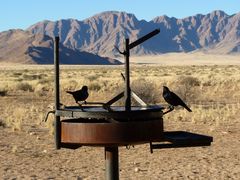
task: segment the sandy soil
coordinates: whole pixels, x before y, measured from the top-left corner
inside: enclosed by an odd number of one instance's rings
[[[120,147],[119,152],[120,179],[192,179],[240,179],[240,122],[230,122],[212,127],[210,122],[205,124],[186,122],[174,122],[169,120],[165,122],[165,130],[183,130],[210,135],[214,137],[214,141],[210,147],[183,148],[154,150],[153,154],[150,153],[149,144],[138,145],[128,150],[124,147]],[[104,149],[100,147],[96,148],[92,147],[82,147],[76,150],[64,149],[54,150],[54,139],[45,123],[38,124],[40,120],[37,113],[34,119],[26,120],[21,131],[14,131],[10,128],[0,127],[0,179],[105,179],[105,170]],[[15,104],[22,106],[30,107],[30,102],[26,103],[27,96],[15,100],[14,95],[0,98],[0,110],[4,109],[4,104]],[[48,103],[46,99],[39,103]]]

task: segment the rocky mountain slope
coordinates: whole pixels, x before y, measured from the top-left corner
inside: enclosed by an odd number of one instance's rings
[[[121,12],[110,11],[98,14],[82,21],[74,19],[61,20],[53,22],[51,21],[43,21],[31,26],[27,30],[35,34],[42,33],[52,36],[59,35],[62,40],[63,44],[70,48],[82,50],[106,56],[118,55],[114,48],[114,44],[122,48],[124,39],[129,36],[130,43],[156,28],[160,28],[162,33],[132,50],[131,53],[140,55],[165,53],[170,52],[187,52],[199,50],[224,54],[229,53],[240,52],[240,13],[233,15],[228,15],[222,11],[214,11],[211,13],[204,15],[199,14],[181,19],[172,18],[165,16],[159,16],[148,22],[144,20],[139,20],[132,14]]]
[[[53,64],[53,39],[49,36],[42,34],[33,34],[27,31],[19,30],[11,30],[0,33],[0,62],[31,64]],[[120,62],[114,59],[108,58],[104,58],[94,54],[69,48],[60,43],[60,63],[65,64],[120,64]]]

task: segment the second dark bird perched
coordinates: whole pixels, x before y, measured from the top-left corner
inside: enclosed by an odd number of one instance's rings
[[[174,92],[170,91],[168,87],[164,86],[163,87],[163,98],[164,98],[166,102],[172,106],[177,106],[179,105],[183,107],[189,111],[190,112],[192,112],[192,110],[185,104],[181,98],[177,96]]]
[[[86,103],[86,99],[87,99],[89,95],[88,92],[88,88],[87,86],[83,86],[80,90],[74,91],[65,91],[68,93],[72,95],[78,105],[80,100],[81,101],[82,101]]]

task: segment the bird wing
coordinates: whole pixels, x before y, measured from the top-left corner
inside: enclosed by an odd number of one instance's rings
[[[166,102],[170,104],[170,105],[177,106],[176,101],[177,97],[178,99],[177,95],[169,91],[169,92],[163,94],[163,96]]]
[[[182,99],[173,92],[171,92],[171,97],[173,100],[172,99],[173,103],[172,105],[177,106],[177,105],[181,105],[182,106],[190,112],[192,112],[192,111],[185,103]]]

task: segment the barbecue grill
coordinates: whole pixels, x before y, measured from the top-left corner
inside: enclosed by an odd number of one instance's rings
[[[129,77],[130,68],[129,64],[130,50],[131,49],[152,37],[158,34],[161,30],[157,29],[130,44],[129,39],[125,39],[125,45],[123,53],[117,48],[118,52],[124,55],[125,59],[125,75],[122,75],[125,82],[125,90],[105,103],[99,103],[89,102],[80,106],[68,106],[60,107],[59,78],[59,37],[55,37],[54,50],[55,82],[55,108],[53,112],[55,115],[55,145],[56,149],[65,148],[69,148],[74,149],[83,146],[97,146],[104,147],[105,153],[106,179],[119,179],[119,167],[118,146],[126,146],[146,143],[150,143],[150,152],[152,153],[154,149],[183,147],[204,146],[209,146],[213,140],[213,137],[181,131],[164,132],[163,115],[172,111],[172,109],[166,111],[161,105],[148,105],[139,97],[134,92],[130,87],[130,75]],[[112,106],[112,104],[122,98],[126,101],[124,106]],[[131,106],[131,97],[135,99],[139,104],[139,106]]]

